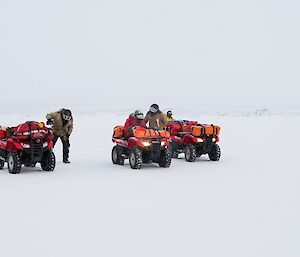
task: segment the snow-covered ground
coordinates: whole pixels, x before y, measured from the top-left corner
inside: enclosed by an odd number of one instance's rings
[[[6,168],[0,172],[0,257],[97,257],[102,256],[159,257],[174,256],[237,257],[300,257],[300,196],[299,147],[300,115],[267,115],[261,109],[258,115],[206,115],[193,113],[191,117],[176,117],[195,119],[204,122],[222,125],[221,143],[222,157],[219,162],[210,162],[207,157],[202,157],[194,163],[188,163],[181,159],[173,161],[170,169],[163,169],[151,164],[138,171],[132,171],[127,163],[124,167],[112,165],[110,158],[112,144],[111,139],[112,127],[124,121],[127,115],[105,111],[75,115],[75,129],[71,141],[71,165],[62,164],[61,147],[59,143],[56,148],[57,164],[56,170],[51,173],[24,168],[19,175],[10,175]],[[42,120],[44,115],[32,115],[25,116],[1,115],[1,124],[15,124],[28,120]]]

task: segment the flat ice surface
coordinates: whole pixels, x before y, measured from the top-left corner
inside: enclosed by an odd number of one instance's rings
[[[204,122],[222,125],[221,143],[222,157],[219,162],[210,162],[205,155],[194,163],[187,163],[184,159],[173,160],[172,165],[169,169],[159,168],[155,165],[146,165],[139,171],[132,171],[126,161],[126,166],[116,166],[111,163],[110,156],[112,146],[111,135],[113,126],[124,122],[126,116],[104,112],[76,115],[74,133],[71,139],[71,165],[62,164],[61,143],[56,146],[57,166],[55,171],[49,173],[41,171],[39,167],[33,169],[23,168],[19,175],[10,175],[5,167],[0,173],[0,257],[97,257],[101,256],[158,257],[174,256],[237,257],[300,257],[299,239],[300,235],[300,199],[299,146],[300,116],[283,116],[279,115],[259,117],[227,116],[197,116],[189,117]],[[42,120],[43,116],[10,116],[1,115],[1,123],[12,125],[28,120]]]

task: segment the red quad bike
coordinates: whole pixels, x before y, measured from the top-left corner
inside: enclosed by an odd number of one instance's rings
[[[5,134],[0,141],[0,169],[3,169],[5,161],[8,163],[8,167],[9,173],[14,174],[20,173],[21,167],[23,165],[27,167],[34,167],[37,163],[41,163],[41,168],[45,171],[52,171],[55,169],[56,161],[55,156],[52,150],[53,148],[53,132],[51,128],[46,127],[44,123],[40,122],[31,121],[22,124],[14,128],[11,135]]]
[[[152,129],[148,129],[141,127],[137,127],[133,128],[132,135],[128,140],[124,138],[124,126],[118,126],[114,128],[114,132],[112,140],[116,144],[112,150],[112,163],[123,166],[125,159],[129,159],[130,167],[133,169],[141,169],[143,163],[158,163],[160,167],[168,168],[171,164],[170,141],[170,136],[169,132],[165,131],[159,131]]]
[[[174,121],[168,123],[168,130],[171,135],[172,157],[177,159],[180,153],[185,153],[185,157],[186,161],[191,162],[195,162],[196,158],[202,155],[208,154],[210,161],[219,161],[221,154],[220,146],[216,143],[219,141],[220,127],[215,125],[201,124],[195,121]]]
[[[5,164],[5,159],[3,155],[1,154],[2,150],[1,149],[3,144],[5,144],[6,140],[7,140],[9,135],[8,132],[7,128],[5,127],[0,126],[0,170],[2,170]]]

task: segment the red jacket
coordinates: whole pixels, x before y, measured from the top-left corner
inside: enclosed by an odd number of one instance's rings
[[[125,134],[125,138],[129,138],[131,135],[131,131],[132,133],[131,129],[136,126],[139,126],[146,127],[146,125],[144,121],[145,120],[140,120],[135,117],[132,115],[130,115],[128,119],[127,119],[125,124],[124,127]]]

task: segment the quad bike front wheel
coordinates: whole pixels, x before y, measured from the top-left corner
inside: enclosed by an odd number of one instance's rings
[[[53,171],[55,169],[56,163],[56,159],[54,153],[51,151],[47,151],[43,156],[41,162],[41,166],[42,170],[47,171]]]
[[[195,145],[191,144],[190,144],[186,146],[185,151],[185,158],[187,162],[195,162],[197,155],[197,153]]]
[[[136,148],[137,149],[133,149],[130,151],[129,158],[129,162],[132,169],[141,169],[142,163],[142,153],[140,149]]]
[[[160,155],[159,162],[159,166],[162,167],[166,168],[170,167],[171,163],[172,160],[170,151],[167,149],[163,150],[162,150]]]
[[[212,147],[212,150],[208,153],[209,157],[210,160],[213,161],[219,161],[221,156],[221,150],[218,144],[214,144]]]
[[[20,156],[15,152],[10,152],[7,157],[8,167],[9,173],[13,174],[17,174],[20,173],[21,167],[22,165],[20,160]]]
[[[117,145],[113,147],[112,152],[112,160],[113,164],[120,165],[124,165],[125,158],[124,157],[122,154],[123,152],[121,146]]]

